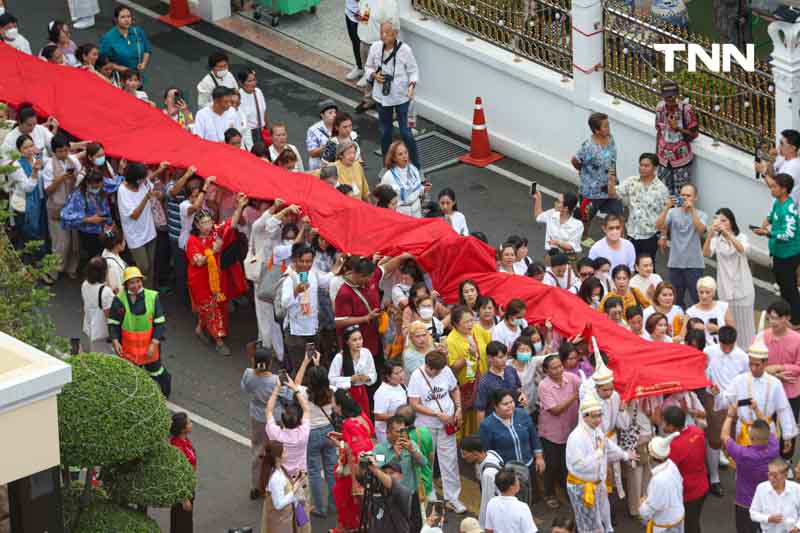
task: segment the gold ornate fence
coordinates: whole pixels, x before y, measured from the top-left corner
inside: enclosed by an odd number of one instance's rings
[[[702,132],[718,140],[751,152],[765,140],[775,139],[775,109],[773,76],[769,65],[757,60],[755,72],[747,72],[733,61],[730,73],[708,71],[699,60],[696,73],[688,72],[685,53],[675,53],[675,72],[667,74],[664,69],[664,55],[653,48],[654,43],[699,43],[709,50],[711,44],[707,38],[654,19],[631,15],[629,7],[609,3],[604,6],[604,74],[606,92],[652,111],[659,100],[659,85],[663,79],[672,79],[679,84],[682,98],[688,98],[694,109]]]
[[[419,11],[512,52],[517,55],[534,61],[572,78],[572,53],[570,13],[572,0],[415,0],[414,7]]]

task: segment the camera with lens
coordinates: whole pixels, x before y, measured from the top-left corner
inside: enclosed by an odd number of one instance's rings
[[[363,470],[369,469],[371,463],[369,458],[374,458],[375,456],[373,452],[361,452],[359,455],[359,468]]]
[[[383,96],[388,96],[391,91],[392,84],[394,77],[393,75],[389,75],[384,73],[383,76],[384,81],[383,82],[381,91]]]

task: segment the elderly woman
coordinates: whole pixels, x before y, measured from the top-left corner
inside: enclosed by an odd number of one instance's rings
[[[164,94],[164,113],[184,128],[189,129],[194,122],[194,118],[188,107],[185,97],[177,87],[169,87]]]
[[[149,42],[142,29],[133,25],[133,16],[130,8],[120,5],[115,8],[113,19],[115,26],[102,37],[100,43],[100,53],[107,55],[114,71],[121,72],[131,69],[143,72],[148,66],[152,50]]]
[[[703,253],[707,257],[717,256],[717,280],[719,298],[728,303],[732,318],[737,326],[737,339],[739,346],[745,349],[749,348],[755,336],[754,311],[755,290],[747,257],[749,242],[746,235],[740,233],[734,214],[729,208],[722,208],[717,211],[711,229],[703,247]]]
[[[239,82],[240,107],[246,117],[247,122],[246,127],[251,131],[251,135],[254,144],[264,144],[263,129],[268,124],[267,119],[267,105],[262,90],[257,86],[258,82],[255,71],[249,68],[238,73],[237,78]]]
[[[424,180],[419,170],[409,160],[409,152],[405,144],[401,141],[396,141],[391,144],[385,158],[385,170],[380,184],[390,186],[399,196],[398,212],[414,217],[420,218],[422,214],[421,204],[431,187],[431,183]]]
[[[684,312],[680,306],[674,304],[675,296],[675,292],[671,283],[667,281],[663,281],[657,285],[654,294],[652,305],[644,309],[644,316],[645,323],[651,315],[655,313],[660,313],[666,316],[668,321],[668,333],[671,337],[675,337],[680,334],[683,322],[685,318]]]
[[[221,259],[222,251],[236,241],[236,233],[234,229],[238,224],[243,210],[248,201],[245,195],[239,194],[237,198],[237,207],[231,219],[220,225],[215,225],[210,213],[202,210],[194,218],[193,227],[186,245],[186,253],[188,268],[187,276],[193,309],[199,318],[194,332],[204,343],[208,342],[206,334],[213,340],[220,355],[228,356],[232,353],[223,340],[228,336],[229,316],[228,301],[237,296],[234,292],[235,283],[230,283],[229,277],[224,275]]]
[[[686,310],[686,316],[690,318],[698,318],[705,324],[706,344],[714,344],[718,343],[718,338],[717,334],[721,326],[727,325],[735,328],[735,323],[733,319],[727,302],[715,300],[717,285],[713,278],[706,276],[699,279],[697,283],[697,287],[699,302]]]
[[[362,164],[357,158],[357,147],[352,141],[347,140],[337,145],[336,154],[337,160],[335,164],[338,172],[338,181],[340,185],[349,185],[352,189],[350,196],[367,202],[369,198],[369,188]]]

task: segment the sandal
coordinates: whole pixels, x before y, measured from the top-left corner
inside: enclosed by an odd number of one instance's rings
[[[199,331],[195,330],[194,333],[197,337],[204,345],[209,346],[211,345],[211,342],[210,338],[206,335],[204,331]]]

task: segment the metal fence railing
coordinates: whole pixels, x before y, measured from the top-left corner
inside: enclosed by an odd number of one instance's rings
[[[534,61],[559,72],[568,77],[572,77],[572,50],[570,13],[572,0],[415,0],[414,5],[417,10],[426,15],[440,20],[488,42],[508,50],[521,57]]]
[[[629,7],[608,2],[604,7],[604,84],[607,93],[652,111],[660,99],[659,86],[662,79],[672,79],[679,84],[682,98],[688,98],[695,111],[701,132],[718,140],[751,152],[766,140],[775,138],[775,105],[773,76],[769,65],[757,60],[755,72],[747,72],[733,61],[729,73],[709,71],[699,60],[696,72],[688,72],[686,54],[675,53],[675,73],[664,73],[664,55],[653,48],[654,43],[698,43],[710,50],[710,43],[707,38],[655,19],[632,14]]]

